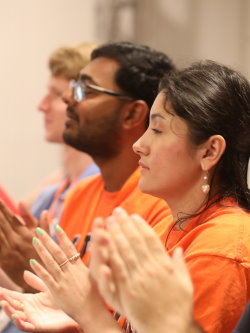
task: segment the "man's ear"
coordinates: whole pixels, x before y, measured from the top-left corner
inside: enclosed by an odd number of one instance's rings
[[[149,108],[146,102],[142,100],[137,100],[127,104],[123,111],[123,128],[128,129],[139,126],[142,124],[145,126],[147,117],[149,116]]]
[[[219,161],[226,148],[226,143],[224,137],[220,135],[212,135],[202,146],[200,160],[201,167],[203,171],[208,171],[216,165]]]

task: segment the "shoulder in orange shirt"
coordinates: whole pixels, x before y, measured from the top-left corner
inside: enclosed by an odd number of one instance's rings
[[[178,246],[183,248],[186,261],[191,275],[195,290],[194,308],[195,314],[195,318],[206,332],[213,333],[223,332],[224,333],[231,332],[236,325],[246,305],[247,301],[250,297],[250,215],[238,207],[236,203],[226,199],[221,205],[217,204],[211,207],[199,217],[193,218],[184,230],[176,230],[173,225],[168,227],[166,245],[170,253]]]

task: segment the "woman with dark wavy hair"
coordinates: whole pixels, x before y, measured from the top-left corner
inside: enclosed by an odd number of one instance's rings
[[[162,80],[159,93],[151,109],[149,129],[134,145],[134,150],[140,157],[141,172],[140,187],[143,192],[165,199],[172,211],[174,222],[169,222],[166,234],[165,247],[171,255],[176,247],[182,247],[194,287],[194,317],[206,332],[232,332],[250,296],[250,193],[247,182],[247,173],[250,154],[250,86],[247,80],[235,71],[212,61],[203,61],[176,72]],[[120,300],[119,310],[128,316],[132,313],[139,332],[150,332],[151,322],[159,324],[159,330],[155,324],[154,332],[164,332],[164,303],[159,302],[168,291],[168,286],[161,283],[168,274],[167,258],[153,251],[157,240],[140,236],[143,232],[140,226],[135,227],[136,222],[128,224],[129,220],[134,221],[123,212],[115,212],[109,227],[110,234],[103,233],[108,240],[102,244],[114,245],[113,254],[107,259],[105,272],[113,276],[113,282],[118,295],[108,292],[108,288],[102,288],[102,293],[112,304],[114,299],[122,296],[132,299],[141,300],[141,311],[137,318],[133,310],[124,310],[127,301]],[[94,275],[101,286],[106,276],[100,273]],[[169,294],[165,299],[167,304]]]

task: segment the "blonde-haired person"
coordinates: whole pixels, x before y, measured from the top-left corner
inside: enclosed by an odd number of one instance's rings
[[[33,229],[37,222],[34,218],[39,219],[40,215],[43,210],[48,210],[51,221],[52,219],[51,227],[59,221],[60,215],[63,208],[64,199],[68,191],[74,187],[78,182],[84,178],[98,173],[99,169],[88,154],[79,151],[67,145],[63,141],[63,132],[65,124],[67,107],[62,99],[62,95],[69,86],[70,81],[77,78],[79,71],[86,66],[90,59],[90,53],[98,45],[95,43],[83,43],[79,44],[60,47],[53,52],[49,58],[48,63],[50,74],[48,81],[46,93],[38,105],[38,109],[43,115],[43,120],[45,133],[44,136],[47,142],[60,144],[62,157],[60,169],[41,184],[25,199],[19,205],[19,211],[25,222],[29,228]],[[24,242],[30,238],[23,227],[20,231],[18,220],[15,222],[7,211],[5,217],[13,224],[13,229],[8,229],[8,239],[4,247],[6,258],[12,257],[12,260],[2,260],[1,266],[11,279],[12,279],[25,290],[31,290],[27,286],[22,277],[23,271],[27,266],[26,254],[30,253],[30,241]],[[23,248],[13,245],[15,244],[23,244]]]
[[[97,43],[83,43],[74,45],[63,46],[55,50],[50,56],[48,62],[48,66],[50,74],[46,93],[38,105],[38,109],[43,113],[44,117],[45,140],[48,142],[61,144],[61,167],[46,178],[33,192],[24,199],[34,217],[39,218],[42,211],[46,209],[50,209],[51,216],[55,219],[55,224],[59,219],[62,209],[64,198],[67,191],[75,186],[82,179],[100,172],[98,168],[93,162],[92,158],[87,154],[79,151],[65,144],[62,135],[65,126],[66,116],[66,105],[62,99],[62,94],[68,87],[70,81],[76,79],[79,72],[89,61],[91,52],[97,45]],[[22,213],[25,207],[21,204],[20,208]]]

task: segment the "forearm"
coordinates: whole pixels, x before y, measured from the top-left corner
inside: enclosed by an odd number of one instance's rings
[[[137,322],[136,320],[132,320],[132,325],[134,329],[135,329],[137,333],[153,333],[151,332],[160,333],[200,333],[205,333],[200,327],[193,319],[192,313],[188,314],[183,311],[183,313],[180,312],[176,313],[169,313],[164,316],[159,316],[157,320],[152,318],[148,314],[148,319],[143,322]]]
[[[91,317],[87,318],[85,317],[83,321],[80,323],[80,326],[84,332],[85,333],[101,333],[99,332],[106,333],[120,333],[124,332],[118,325],[117,323],[107,309],[104,310],[106,311],[103,311],[99,312],[99,310],[95,311]]]
[[[118,325],[114,318],[110,312],[107,308],[102,299],[95,290],[91,295],[91,299],[87,302],[81,315],[79,312],[79,317],[74,318],[78,323],[84,332],[85,333],[122,333],[123,331]]]

